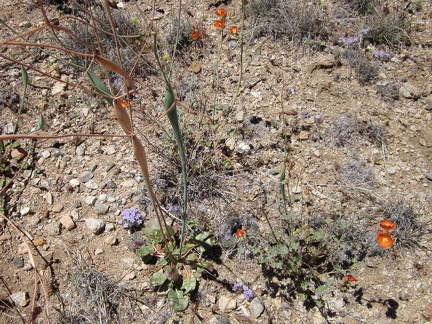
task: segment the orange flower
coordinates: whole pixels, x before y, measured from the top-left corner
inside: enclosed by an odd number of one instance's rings
[[[231,34],[236,35],[237,35],[238,31],[239,30],[237,26],[233,26],[229,29],[231,33]]]
[[[217,28],[224,28],[225,26],[225,24],[223,20],[219,20],[213,25]]]
[[[390,234],[384,233],[382,233],[378,235],[377,240],[378,244],[382,247],[384,248],[388,248],[392,246],[393,244],[393,240]]]
[[[245,235],[245,231],[244,231],[241,229],[237,229],[236,234],[237,238],[238,236],[239,238],[244,236]]]
[[[216,10],[216,15],[221,18],[224,19],[225,19],[226,15],[226,12],[224,8],[221,8]]]
[[[391,230],[397,225],[389,220],[385,220],[380,222],[380,227],[383,228],[383,229],[389,231],[387,230]]]
[[[199,37],[199,33],[194,31],[195,32],[192,32],[191,31],[190,36],[193,40],[197,40]]]
[[[346,277],[348,280],[352,282],[357,281],[357,280],[353,275],[349,274],[347,274]]]
[[[127,102],[125,100],[119,99],[119,102],[123,108],[126,108],[127,106]]]

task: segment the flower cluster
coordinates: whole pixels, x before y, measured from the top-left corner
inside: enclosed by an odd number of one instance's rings
[[[195,41],[202,39],[204,39],[206,36],[206,30],[202,28],[201,28],[199,24],[192,26],[192,32],[190,33],[190,37]]]
[[[387,52],[383,51],[377,51],[373,53],[373,56],[378,59],[385,61],[390,59],[391,58],[391,54]]]
[[[396,227],[396,224],[392,222],[389,220],[385,220],[380,222],[380,226],[383,230],[378,230],[377,235],[377,241],[380,246],[384,248],[388,248],[392,246],[393,244],[393,239],[390,232]]]
[[[122,220],[119,221],[119,224],[123,225],[123,227],[127,229],[135,227],[140,227],[143,223],[143,219],[146,215],[146,213],[144,213],[140,214],[136,208],[129,208],[131,209],[126,209],[122,212],[121,217],[122,215]]]
[[[232,288],[233,292],[235,292],[239,290],[239,289],[243,289],[243,294],[245,299],[249,301],[254,297],[253,291],[248,287],[246,285],[242,285],[242,284],[237,282],[233,286],[232,284]]]
[[[221,29],[225,28],[225,23],[227,15],[226,10],[223,8],[219,8],[221,9],[217,9],[216,12],[215,12],[219,19],[215,22],[214,26]],[[233,37],[236,37],[239,31],[239,28],[236,26],[234,25],[229,28],[229,30],[230,32]],[[235,13],[231,13],[231,18],[235,17]]]
[[[347,38],[343,37],[340,37],[338,41],[339,43],[343,43],[347,45],[350,45],[358,41],[358,37],[354,36],[352,36]]]

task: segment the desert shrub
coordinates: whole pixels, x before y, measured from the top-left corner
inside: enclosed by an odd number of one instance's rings
[[[364,40],[376,45],[386,45],[392,48],[397,48],[403,45],[411,45],[411,40],[409,36],[410,26],[410,22],[403,13],[395,9],[394,11],[388,14],[378,15],[377,14],[368,16],[366,20],[366,24],[369,29],[368,33],[364,35]]]
[[[333,122],[331,130],[331,135],[335,138],[335,142],[336,146],[343,146],[346,144],[350,144],[353,139],[357,134],[357,119],[350,114],[344,114],[337,117]]]
[[[371,62],[368,58],[363,52],[358,49],[352,48],[348,48],[341,56],[347,59],[349,63],[351,68],[355,71],[357,78],[361,84],[365,84],[373,80],[378,76],[379,70],[379,65],[375,62]]]
[[[346,162],[340,167],[340,177],[342,181],[346,184],[350,186],[362,185],[374,182],[374,176],[370,169],[367,166],[365,161],[360,161],[356,159],[351,159]]]
[[[380,5],[381,1],[382,0],[345,0],[345,7],[349,9],[350,11],[354,11],[359,13],[361,14],[365,14],[373,12],[374,8]]]
[[[302,42],[309,39],[317,39],[326,38],[328,34],[326,23],[326,19],[322,12],[322,8],[316,4],[304,1],[295,1],[291,0],[287,1],[273,0],[251,0],[248,7],[251,19],[250,30],[248,35],[250,40],[260,37],[270,36],[276,38],[284,37],[297,42]]]

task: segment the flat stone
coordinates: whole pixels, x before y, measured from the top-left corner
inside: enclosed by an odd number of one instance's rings
[[[97,235],[102,233],[104,231],[105,227],[105,222],[102,220],[93,218],[89,218],[85,220],[86,226],[91,230],[93,234]]]
[[[419,89],[411,83],[410,82],[406,82],[402,84],[403,85],[399,88],[399,92],[404,98],[411,99],[416,99],[420,98],[421,94],[421,93],[420,89]]]
[[[221,296],[218,301],[218,306],[220,311],[222,312],[226,312],[231,311],[237,308],[237,304],[235,299],[229,297],[223,296]]]
[[[25,243],[22,243],[18,245],[17,250],[17,254],[19,255],[23,255],[28,253],[28,249]]]
[[[99,187],[95,181],[93,180],[89,180],[89,181],[85,183],[85,187],[92,190],[98,189]]]
[[[61,224],[58,222],[53,222],[45,226],[45,228],[49,235],[56,236],[61,234]]]
[[[257,297],[255,297],[252,301],[249,308],[253,316],[256,318],[260,317],[264,310],[264,305],[261,299]]]
[[[30,301],[29,296],[27,292],[18,292],[11,295],[10,296],[11,300],[13,301],[15,305],[19,306],[24,307],[28,305]]]
[[[106,214],[108,212],[109,208],[109,206],[105,204],[100,203],[96,203],[94,209],[96,213],[96,214],[101,215]]]
[[[80,175],[79,179],[82,183],[86,183],[91,180],[94,176],[92,172],[88,171],[85,172],[84,172]]]
[[[61,217],[60,222],[68,231],[73,230],[75,227],[76,229],[76,225],[72,218],[68,215],[65,215]]]
[[[28,153],[24,150],[20,148],[16,148],[18,149],[13,149],[11,152],[11,156],[13,159],[17,159],[20,160],[24,158],[27,154]]]
[[[54,213],[59,213],[64,209],[64,205],[60,203],[57,203],[53,205],[51,209]]]
[[[136,273],[133,271],[125,275],[123,279],[126,280],[132,280],[136,278]]]
[[[425,106],[425,109],[429,111],[432,111],[432,102],[428,102]]]
[[[51,89],[51,95],[56,95],[62,92],[66,88],[66,84],[62,82],[56,82],[52,88]]]
[[[51,155],[50,151],[49,150],[45,150],[41,153],[42,157],[44,157],[46,159],[50,157]]]

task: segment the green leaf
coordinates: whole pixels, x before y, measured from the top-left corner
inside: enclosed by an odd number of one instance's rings
[[[195,290],[197,281],[196,280],[196,279],[192,272],[187,272],[185,276],[183,278],[183,283],[181,289],[183,289],[185,294],[186,294],[191,291]]]
[[[318,297],[319,296],[323,294],[327,291],[327,286],[325,285],[321,285],[316,289],[315,293]]]
[[[87,75],[89,78],[91,83],[96,90],[98,92],[104,95],[106,95],[110,96],[110,97],[106,97],[104,96],[104,99],[111,105],[113,105],[113,100],[111,97],[112,95],[110,91],[106,86],[93,72],[89,70],[87,73]]]
[[[183,311],[187,308],[188,304],[188,300],[184,295],[183,291],[181,290],[173,290],[168,293],[168,301],[171,308],[176,311]]]
[[[147,245],[143,245],[138,249],[136,251],[137,256],[141,258],[143,261],[143,262],[147,264],[148,263],[153,259],[153,255],[154,249],[152,246]]]
[[[210,251],[214,245],[215,243],[215,238],[211,233],[207,232],[202,232],[195,237],[195,239],[199,245],[199,247],[197,248],[199,252]]]
[[[40,130],[44,130],[45,126],[45,120],[42,114],[40,114],[38,122],[38,127],[37,125],[36,131]]]
[[[150,282],[151,286],[155,287],[162,286],[165,282],[167,280],[167,276],[162,269],[161,270],[153,274],[150,278]]]

